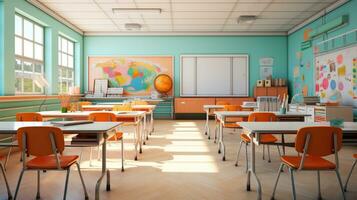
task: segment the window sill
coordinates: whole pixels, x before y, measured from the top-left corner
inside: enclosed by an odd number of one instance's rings
[[[6,102],[23,101],[39,100],[48,99],[58,99],[59,97],[59,95],[25,95],[17,95],[15,96],[0,96],[0,102]],[[79,95],[70,95],[73,97],[80,97],[84,96],[81,94],[77,94]]]

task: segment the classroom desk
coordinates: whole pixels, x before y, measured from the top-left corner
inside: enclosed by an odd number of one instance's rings
[[[133,159],[137,160],[138,158],[138,152],[142,153],[143,136],[146,134],[142,134],[146,128],[146,112],[144,111],[102,111],[105,112],[109,112],[114,113],[117,117],[132,118],[135,120],[132,124],[136,127],[135,135],[134,133],[135,147],[135,158]],[[71,112],[63,113],[60,111],[43,111],[37,113],[41,114],[45,119],[62,118],[69,118],[73,120],[87,120],[90,113],[96,112],[97,111],[93,111]],[[139,149],[138,151],[138,147],[139,145]]]
[[[204,105],[203,108],[206,113],[206,121],[204,131],[205,129],[205,135],[208,135],[208,139],[210,139],[211,135],[210,134],[209,121],[209,117],[212,111],[219,109],[223,109],[224,107],[224,105]]]
[[[216,116],[219,122],[219,129],[218,134],[219,132],[218,139],[218,152],[222,152],[223,155],[222,160],[225,161],[225,146],[223,140],[223,128],[227,117],[237,117],[248,118],[249,115],[255,111],[215,111],[214,113]],[[300,121],[304,121],[305,116],[310,116],[309,114],[294,112],[288,112],[284,114],[282,114],[278,112],[271,112],[275,114],[280,121],[289,120],[289,121],[293,120]],[[285,150],[283,148],[283,150],[285,154]]]
[[[260,181],[256,174],[255,167],[255,145],[259,145],[260,143],[259,139],[261,134],[269,134],[273,133],[284,134],[296,134],[299,129],[308,126],[329,126],[329,122],[239,122],[238,124],[245,130],[249,132],[250,139],[252,137],[251,151],[251,155],[249,168],[247,176],[247,180],[246,191],[250,191],[251,187],[250,186],[250,177],[252,174],[257,183],[257,189],[258,195],[257,199],[260,200],[262,199],[262,189]],[[342,129],[343,133],[353,134],[357,134],[357,123],[351,122],[344,122],[344,126]]]
[[[148,135],[150,134],[151,135],[154,129],[154,123],[153,112],[156,107],[156,105],[133,105],[131,106],[133,111],[146,111],[150,116],[150,126],[146,127],[147,129],[145,132],[145,136],[144,138],[148,139]],[[87,105],[83,105],[82,108],[83,111],[104,111],[102,110],[108,111],[112,111],[115,106],[116,105],[121,105],[124,103],[120,102],[121,104],[105,104]]]
[[[120,122],[94,122],[94,123],[66,126],[56,126],[63,131],[64,134],[71,134],[76,133],[81,134],[79,133],[92,134],[100,135],[103,137],[102,150],[102,172],[100,177],[97,181],[95,189],[95,200],[99,200],[99,191],[101,183],[105,175],[107,175],[106,191],[110,191],[110,171],[106,167],[106,146],[108,135],[122,123]],[[18,129],[22,127],[35,126],[54,126],[49,122],[0,122],[0,134],[16,134]],[[7,146],[9,145],[4,145],[0,144],[0,146]]]

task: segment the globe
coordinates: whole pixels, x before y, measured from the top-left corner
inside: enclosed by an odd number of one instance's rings
[[[169,75],[165,74],[158,74],[154,80],[154,86],[157,92],[162,93],[160,94],[165,94],[169,92],[172,88],[173,84],[172,78]]]

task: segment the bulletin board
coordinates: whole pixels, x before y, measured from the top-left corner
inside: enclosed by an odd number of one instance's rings
[[[99,79],[107,79],[109,83],[109,87],[123,87],[125,95],[134,96],[150,96],[152,91],[155,91],[153,83],[156,76],[160,74],[166,74],[172,78],[173,78],[173,56],[88,56],[88,85],[90,90],[94,90],[94,80]],[[172,95],[173,91],[170,91],[168,95]]]
[[[357,96],[357,45],[352,46],[315,56],[315,89],[316,95],[320,96],[321,102],[339,102],[343,105],[352,105],[356,106]]]

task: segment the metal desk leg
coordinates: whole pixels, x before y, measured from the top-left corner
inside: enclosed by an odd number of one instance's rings
[[[140,132],[139,134],[140,130],[139,132],[140,128],[139,127],[140,123],[139,125],[140,122],[136,121],[136,118],[135,121],[135,129],[134,138],[135,152],[135,156],[134,160],[138,160],[138,141],[140,140],[139,138]]]
[[[146,132],[146,114],[141,118],[140,133],[140,153],[142,153],[142,147],[145,142]]]
[[[154,116],[153,118],[154,114],[154,112],[152,109],[150,117],[150,129],[151,127],[150,132],[150,136],[154,130]]]
[[[206,112],[206,116],[205,131],[205,135],[208,135],[208,139],[210,139],[210,135],[209,131],[210,133],[209,126],[209,109],[207,109]]]
[[[257,199],[260,200],[262,199],[262,195],[261,184],[259,179],[255,171],[255,142],[253,140],[253,133],[250,134],[251,138],[251,157],[250,164],[247,176],[247,191],[250,191],[251,189],[250,181],[250,177],[252,174],[257,183],[257,192],[258,194]],[[256,135],[257,139],[259,136]]]
[[[102,171],[101,176],[98,180],[96,184],[95,193],[95,200],[99,200],[99,192],[101,183],[105,175],[107,175],[107,179],[106,190],[109,191],[110,191],[110,173],[109,169],[106,168],[106,146],[108,135],[107,133],[103,133],[103,136],[104,140],[102,146]]]

